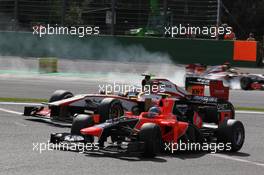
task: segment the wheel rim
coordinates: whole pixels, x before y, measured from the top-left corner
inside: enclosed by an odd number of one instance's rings
[[[241,128],[237,128],[235,131],[234,137],[235,141],[236,146],[237,145],[241,145],[243,141],[244,134],[242,129]]]
[[[73,97],[73,95],[72,94],[68,94],[66,95],[65,95],[63,99],[65,99]]]
[[[241,87],[245,89],[247,89],[249,85],[250,82],[249,81],[247,78],[242,78],[241,81]]]
[[[110,113],[110,117],[109,115],[110,119],[112,119],[117,118],[121,116],[122,114],[122,107],[119,105],[115,105],[111,108]]]

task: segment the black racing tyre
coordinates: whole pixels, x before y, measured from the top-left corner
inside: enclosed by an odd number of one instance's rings
[[[71,92],[64,90],[56,90],[51,96],[49,100],[50,103],[53,102],[65,99],[70,98],[74,96]]]
[[[194,125],[189,123],[188,127],[184,135],[181,136],[180,139],[182,142],[187,144],[188,143],[202,143],[204,139],[202,134],[198,128]]]
[[[240,80],[240,84],[242,89],[245,90],[249,90],[250,88],[250,86],[252,82],[251,78],[247,77],[242,77]]]
[[[103,99],[98,107],[98,112],[100,116],[100,122],[104,122],[109,119],[119,118],[120,117],[124,115],[124,110],[121,103],[118,99],[112,98],[106,98],[104,99]]]
[[[92,116],[85,114],[78,114],[73,120],[72,126],[71,129],[71,134],[74,135],[81,135],[80,130],[94,125],[94,121]]]
[[[202,133],[199,130],[195,125],[191,124],[190,123],[185,134],[188,140],[186,140],[190,143],[202,143],[203,139]]]
[[[185,82],[185,90],[188,91],[188,88],[190,83],[188,81],[188,77],[187,79],[186,74],[184,78]]]
[[[144,145],[143,157],[145,157],[152,158],[156,156],[156,154],[160,152],[162,147],[162,142],[161,131],[159,126],[153,123],[145,123],[141,128],[141,129],[139,132],[139,140],[143,142],[144,142],[145,146]]]
[[[217,139],[219,143],[231,144],[230,145],[231,149],[230,150],[231,152],[235,152],[239,151],[242,147],[244,143],[245,135],[245,130],[243,125],[242,122],[236,120],[231,119],[224,121],[222,124],[221,123],[217,132]]]

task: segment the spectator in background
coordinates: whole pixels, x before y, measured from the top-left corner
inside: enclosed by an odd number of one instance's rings
[[[234,32],[233,33],[233,28],[231,27],[230,31],[231,29],[231,33],[227,34],[225,34],[224,39],[227,40],[236,40],[236,36]]]
[[[142,91],[143,93],[146,89],[145,88],[146,85],[150,85],[151,84],[150,80],[151,82],[150,78],[151,80],[151,75],[149,74],[141,74],[145,77],[144,78],[141,83],[142,87]]]
[[[225,35],[226,35],[226,28],[229,26],[225,23],[220,26],[221,27],[225,29],[224,31],[225,32],[218,35],[218,39],[223,40]]]
[[[247,37],[247,41],[255,41],[254,34],[252,33],[250,33],[248,39]]]
[[[223,71],[227,71],[231,68],[231,64],[229,62],[225,62],[222,66]]]

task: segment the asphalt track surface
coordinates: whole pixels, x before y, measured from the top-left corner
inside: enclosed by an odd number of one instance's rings
[[[167,78],[180,86],[184,86],[184,66],[172,64],[172,62],[165,57],[163,62],[147,62],[138,63],[140,62],[105,61],[83,60],[76,60],[60,59],[58,63],[58,71],[63,73],[52,75],[39,75],[37,71],[38,65],[38,59],[34,58],[8,57],[0,56],[0,97],[37,98],[48,98],[53,91],[57,89],[62,89],[69,90],[75,94],[86,93],[97,93],[102,85],[113,84],[113,82],[139,85],[142,78],[139,74],[146,72],[154,74],[159,77]],[[264,106],[264,91],[254,91],[232,90],[230,92],[230,101],[234,104],[238,106],[256,107],[263,108]],[[262,68],[257,69],[249,68],[240,68],[242,72],[247,72],[251,73],[264,74],[264,69]]]
[[[0,137],[1,141],[0,150],[0,174],[35,174],[109,174],[168,174],[205,175],[209,174],[220,175],[226,174],[237,175],[243,175],[254,174],[259,175],[263,174],[264,168],[264,153],[263,149],[264,141],[263,127],[264,119],[264,114],[245,114],[241,113],[237,114],[237,119],[242,121],[245,125],[246,135],[245,143],[240,152],[233,154],[226,154],[222,153],[212,154],[204,152],[193,153],[183,152],[171,154],[163,154],[153,159],[143,159],[137,155],[115,154],[89,153],[80,153],[71,151],[51,150],[41,151],[35,148],[33,144],[42,143],[47,143],[50,133],[55,132],[68,132],[70,128],[65,128],[52,125],[27,118],[20,115],[23,110],[23,105],[5,105],[0,103]],[[76,94],[81,93],[94,93],[98,91],[98,86],[109,82],[119,78],[123,81],[136,81],[140,82],[140,77],[134,74],[128,76],[123,74],[119,76],[118,72],[109,76],[93,75],[89,77],[78,78],[74,77],[37,75],[35,76],[26,76],[12,73],[10,74],[0,74],[0,97],[42,98],[48,98],[53,91],[57,89],[66,89],[71,91]],[[263,99],[264,95],[264,91],[246,91],[236,90],[231,92],[231,102],[237,105],[241,106],[264,107]]]
[[[6,110],[21,112],[23,111],[23,105],[6,105],[0,104],[0,137],[1,141],[0,158],[0,174],[85,174],[165,174],[204,175],[209,174],[220,175],[227,174],[242,175],[255,174],[259,175],[264,173],[264,154],[263,150],[264,140],[263,128],[264,118],[264,114],[237,114],[237,119],[241,120],[245,125],[246,133],[246,139],[245,144],[239,153],[231,154],[189,153],[178,153],[161,155],[154,159],[143,159],[135,155],[111,154],[87,153],[81,154],[76,152],[56,150],[51,151],[45,150],[41,154],[39,150],[34,149],[33,143],[47,143],[50,133],[55,132],[68,132],[70,128],[64,128],[58,127],[45,123],[30,120],[20,115],[6,112]],[[95,78],[88,80],[72,78],[52,77],[32,77],[2,76],[0,79],[0,96],[5,97],[46,98],[56,89],[67,89],[75,93],[93,93],[98,91],[98,84],[107,83],[108,80]],[[251,91],[247,92],[238,90],[239,91],[231,91],[231,100],[235,105],[254,106],[263,107],[263,92],[255,91]]]
[[[95,153],[80,153],[72,151],[52,150],[43,150],[40,154],[40,146],[34,147],[37,143],[47,143],[50,133],[55,132],[66,132],[70,129],[55,126],[30,119],[17,114],[1,111],[0,114],[0,137],[1,141],[0,158],[0,174],[8,175],[23,174],[83,174],[137,174],[183,174],[207,175],[211,174],[218,175],[229,174],[234,175],[263,174],[264,168],[264,154],[263,150],[264,138],[263,130],[264,114],[253,115],[241,114],[236,118],[244,123],[246,131],[246,138],[245,143],[240,152],[232,154],[227,154],[219,153],[215,154],[203,152],[195,153],[191,153],[183,152],[171,154],[169,153],[160,155],[153,159],[144,159],[134,154],[130,155],[113,153],[109,154]],[[23,105],[5,105],[1,104],[0,110],[6,109],[19,112],[23,111]]]
[[[58,89],[63,89],[68,90],[76,94],[95,93],[99,92],[100,88],[99,86],[107,85],[111,84],[112,86],[115,80],[107,78],[102,77],[86,78],[63,77],[53,76],[43,76],[19,77],[15,75],[8,76],[0,74],[0,97],[28,98],[49,98],[54,91]],[[237,106],[251,107],[255,107],[264,108],[264,91],[252,91],[234,90],[230,90],[230,100],[233,104]],[[134,78],[138,78],[137,82],[140,82],[140,76],[136,77]],[[125,78],[122,79],[125,80]]]

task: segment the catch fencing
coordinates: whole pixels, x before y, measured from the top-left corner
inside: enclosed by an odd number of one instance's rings
[[[147,35],[164,36],[164,26],[176,26],[180,24],[194,26],[215,26],[219,24],[219,0],[0,0],[0,31],[31,31],[33,25],[48,25],[46,24],[65,26],[100,26],[100,34],[113,35]]]

